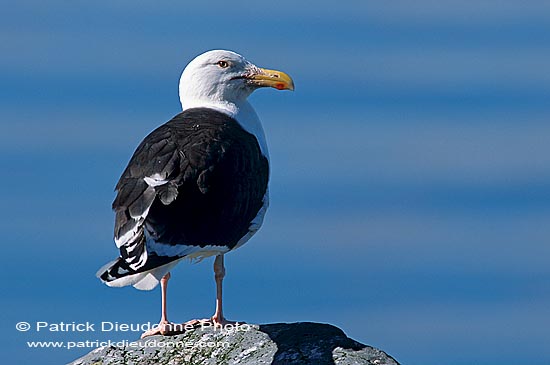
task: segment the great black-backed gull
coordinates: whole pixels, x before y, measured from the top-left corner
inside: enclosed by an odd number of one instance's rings
[[[259,87],[271,87],[281,90],[294,90],[292,78],[283,72],[259,68],[237,53],[224,50],[213,50],[200,55],[190,62],[182,73],[179,85],[179,93],[183,111],[148,135],[137,148],[116,186],[117,195],[112,206],[116,214],[114,238],[121,255],[99,270],[97,276],[109,286],[118,287],[130,285],[143,290],[151,290],[161,283],[162,307],[160,326],[143,334],[169,333],[171,324],[166,315],[166,291],[171,269],[183,258],[199,259],[215,255],[214,267],[216,287],[216,311],[209,321],[218,325],[229,323],[224,317],[222,307],[222,282],[225,274],[224,255],[246,243],[258,230],[262,224],[268,204],[269,156],[262,126],[256,113],[246,98]]]

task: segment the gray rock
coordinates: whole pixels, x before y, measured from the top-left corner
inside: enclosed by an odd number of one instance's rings
[[[326,324],[304,322],[291,324],[241,325],[223,329],[210,327],[199,328],[174,336],[153,336],[117,347],[109,346],[98,348],[68,365],[182,365],[190,364],[215,365],[234,364],[245,365],[260,364],[289,365],[297,364],[304,365],[313,364],[318,365],[333,364],[342,365],[361,364],[384,365],[399,365],[396,360],[382,351],[355,341],[349,338],[339,328]]]

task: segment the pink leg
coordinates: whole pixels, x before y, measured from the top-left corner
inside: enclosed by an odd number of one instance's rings
[[[172,325],[167,319],[167,284],[172,274],[168,273],[160,280],[161,288],[161,319],[159,323],[156,327],[150,329],[142,334],[141,337],[142,338],[154,335],[160,334],[164,335],[170,333],[172,329],[171,326]]]
[[[244,322],[240,322],[230,321],[225,318],[223,312],[223,303],[222,296],[223,292],[222,288],[223,280],[225,276],[224,255],[218,255],[215,259],[214,264],[214,268],[216,287],[216,309],[214,314],[211,318],[199,320],[200,319],[195,319],[184,323],[183,326],[188,326],[197,328],[207,323],[216,326],[224,326],[230,324],[244,324]]]
[[[243,322],[229,321],[224,317],[223,310],[223,305],[222,296],[223,292],[222,288],[223,280],[225,276],[224,255],[217,255],[214,264],[214,268],[216,287],[216,309],[215,314],[211,317],[210,321],[215,325],[223,326],[228,324],[232,324],[245,323]]]
[[[216,287],[216,308],[215,313],[212,317],[212,321],[215,323],[221,323],[225,321],[223,313],[222,292],[222,286],[225,275],[224,259],[224,255],[218,255],[215,259],[214,264],[214,268]]]
[[[214,263],[214,268],[216,287],[216,309],[214,314],[211,318],[207,319],[197,320],[197,319],[189,321],[184,324],[194,326],[199,326],[207,323],[211,323],[215,325],[223,326],[227,324],[236,324],[237,322],[230,321],[226,320],[223,314],[223,302],[222,298],[223,290],[223,280],[225,276],[224,254],[216,256]]]
[[[166,310],[167,304],[167,288],[168,280],[170,279],[171,275],[172,274],[168,273],[161,279],[160,283],[161,285],[161,319],[160,323],[169,323],[167,319],[167,308]]]

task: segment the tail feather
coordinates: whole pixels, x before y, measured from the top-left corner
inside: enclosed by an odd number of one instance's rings
[[[156,256],[158,255],[149,255],[146,264],[136,270],[132,269],[128,263],[121,257],[103,266],[95,275],[107,285],[113,287],[121,287],[131,285],[141,290],[150,290],[157,286],[163,276],[170,271],[172,267],[176,265],[180,257]]]

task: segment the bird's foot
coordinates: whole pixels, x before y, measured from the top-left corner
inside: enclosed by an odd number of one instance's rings
[[[171,322],[167,321],[160,321],[159,324],[150,329],[146,331],[141,335],[141,339],[151,336],[156,335],[172,335],[182,333],[182,331],[178,328],[182,325],[175,324]]]
[[[198,329],[212,328],[218,330],[230,330],[240,325],[247,324],[244,322],[231,321],[221,317],[222,318],[214,316],[207,319],[194,319],[181,324],[177,324],[166,321],[162,321],[156,326],[144,332],[141,336],[142,339],[146,337],[157,335],[170,336],[184,333],[187,331]]]
[[[217,316],[215,315],[211,317],[210,321],[214,326],[219,327],[225,327],[229,325],[236,326],[236,325],[245,324],[245,322],[240,322],[227,320],[226,318],[222,316]]]
[[[232,321],[228,320],[223,317],[218,317],[214,315],[213,317],[206,319],[196,319],[185,322],[186,323],[182,324],[188,328],[194,328],[192,329],[200,328],[204,328],[213,327],[217,329],[227,329],[227,326],[238,326],[246,323],[241,321],[242,322]]]

